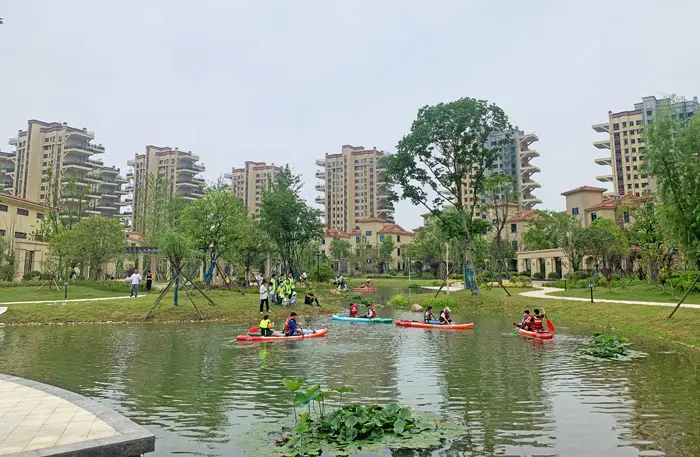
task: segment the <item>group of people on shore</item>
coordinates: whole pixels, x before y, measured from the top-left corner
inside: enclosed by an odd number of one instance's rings
[[[432,324],[449,325],[453,323],[451,316],[451,310],[448,306],[442,309],[439,314],[439,318],[436,318],[433,313],[433,307],[429,305],[424,314],[424,323],[428,324]]]
[[[290,272],[285,279],[283,274],[278,278],[274,272],[267,283],[264,278],[260,278],[259,283],[260,309],[260,313],[263,314],[263,307],[268,313],[270,303],[284,306],[295,305],[297,301],[296,282],[292,274]],[[320,306],[318,299],[309,286],[304,299],[304,304]],[[300,278],[306,283],[306,273],[304,272]]]

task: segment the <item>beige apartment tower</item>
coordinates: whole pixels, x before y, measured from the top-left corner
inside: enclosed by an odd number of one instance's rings
[[[170,194],[178,196],[187,201],[192,201],[204,196],[205,179],[198,175],[206,170],[203,164],[198,164],[199,156],[191,152],[181,151],[177,148],[163,147],[148,145],[144,154],[136,154],[134,159],[126,163],[133,169],[126,176],[132,180],[132,185],[125,186],[128,190],[133,191],[133,198],[127,198],[128,203],[132,203],[134,220],[142,217],[145,210],[148,175],[164,180],[169,189]]]
[[[60,198],[66,202],[87,200],[87,214],[107,216],[118,215],[120,206],[124,205],[120,198],[125,192],[121,187],[127,180],[119,174],[119,168],[106,166],[101,159],[96,159],[95,156],[104,153],[105,149],[101,144],[93,144],[94,133],[84,128],[69,127],[66,123],[53,122],[49,123],[36,120],[29,120],[27,130],[20,130],[17,137],[11,138],[9,143],[15,147],[13,162],[14,170],[10,174],[13,186],[12,193],[17,197],[34,202],[47,203],[52,187],[60,189]],[[49,175],[61,180],[61,186],[52,186],[48,180]],[[74,195],[67,194],[72,191]]]
[[[394,223],[394,205],[387,201],[390,187],[386,181],[384,175],[389,154],[375,148],[369,149],[359,146],[343,145],[339,154],[326,154],[324,159],[317,160],[316,164],[324,169],[316,172],[316,177],[323,181],[316,185],[316,190],[324,194],[314,201],[324,206],[324,216],[327,227],[348,233],[359,229],[359,219],[376,218],[388,223]]]
[[[233,168],[231,174],[225,174],[224,177],[231,180],[232,192],[243,201],[248,212],[257,219],[260,215],[260,206],[263,192],[271,187],[276,181],[277,174],[282,168],[273,164],[269,165],[264,162],[260,162],[246,161],[244,168]]]
[[[645,124],[652,121],[659,114],[658,109],[664,105],[671,109],[669,115],[678,120],[685,121],[697,112],[700,107],[698,97],[673,103],[668,99],[658,99],[652,96],[643,97],[641,103],[634,103],[634,110],[617,112],[608,111],[608,121],[591,126],[596,132],[604,133],[607,138],[594,142],[595,147],[606,152],[605,156],[594,159],[595,163],[607,167],[611,167],[610,172],[596,177],[599,182],[612,183],[612,194],[618,196],[632,195],[639,196],[652,192],[654,183],[643,168],[645,144],[643,140],[642,133]]]
[[[10,152],[0,151],[0,193],[12,194],[14,191],[14,182],[15,160],[15,154]]]

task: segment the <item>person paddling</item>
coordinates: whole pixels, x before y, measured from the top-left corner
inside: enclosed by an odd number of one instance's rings
[[[433,310],[432,306],[429,306],[424,314],[424,323],[431,324],[435,321],[437,320],[433,314],[432,310]]]
[[[259,324],[259,327],[261,336],[272,336],[273,332],[273,328],[274,324],[271,322],[268,314],[265,314]]]
[[[367,304],[367,313],[366,317],[372,319],[370,318],[374,318],[377,316],[376,311],[374,305],[370,303],[371,304]]]
[[[355,303],[351,303],[349,309],[349,317],[357,317],[358,308],[356,304]]]
[[[533,331],[539,332],[544,331],[543,322],[543,320],[545,317],[543,313],[541,314],[539,309],[534,309],[534,315],[531,322],[531,326]]]
[[[451,315],[451,311],[449,307],[446,307],[441,311],[439,320],[440,325],[448,325],[452,324]]]
[[[291,312],[285,322],[284,332],[285,336],[289,336],[300,335],[304,333],[298,328],[298,324],[296,318],[297,315],[296,312]]]

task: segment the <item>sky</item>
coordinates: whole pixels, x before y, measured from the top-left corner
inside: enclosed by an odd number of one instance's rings
[[[542,155],[532,162],[543,171],[533,176],[542,186],[535,194],[544,202],[539,208],[564,209],[561,192],[582,185],[600,185],[594,177],[611,172],[592,161],[608,152],[595,149],[591,142],[604,138],[590,126],[607,120],[608,111],[629,110],[642,96],[676,94],[690,98],[700,94],[700,40],[697,35],[700,2],[691,0],[586,1],[356,0],[349,2],[322,0],[267,1],[179,0],[0,0],[0,145],[1,150],[12,151],[7,141],[31,119],[63,122],[96,132],[95,142],[107,147],[102,160],[127,172],[126,161],[150,144],[175,147],[200,154],[209,181],[249,160],[289,165],[306,181],[302,194],[314,207],[316,159],[338,151],[344,143],[394,152],[397,142],[408,132],[419,107],[468,97],[490,100],[504,109],[513,124],[540,137],[532,147]],[[419,227],[424,210],[403,201],[396,205],[396,221],[406,229]]]

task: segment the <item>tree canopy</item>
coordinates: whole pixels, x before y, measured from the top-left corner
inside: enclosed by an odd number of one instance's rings
[[[527,250],[540,250],[561,248],[572,270],[577,272],[583,259],[583,246],[582,235],[584,230],[579,219],[575,216],[553,211],[537,211],[536,215],[528,223],[528,228],[521,239]]]
[[[629,243],[625,232],[611,219],[598,218],[588,227],[582,231],[581,242],[583,253],[592,257],[595,263],[606,278],[610,281],[614,272],[622,268],[622,263],[629,250]]]

